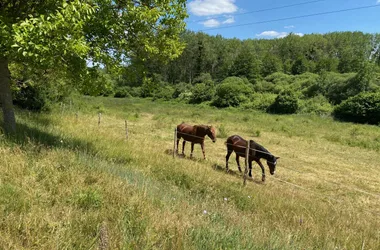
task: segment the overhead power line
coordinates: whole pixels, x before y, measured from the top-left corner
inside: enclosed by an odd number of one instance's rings
[[[312,1],[304,2],[300,3],[287,5],[276,7],[269,8],[256,10],[245,12],[235,14],[231,14],[231,15],[236,16],[244,15],[248,14],[264,12],[269,11],[282,9],[287,8],[304,5],[320,2],[323,2],[327,0],[314,0]],[[216,17],[202,19],[191,21],[193,22],[197,22],[206,21],[211,19],[215,19],[224,18],[226,14],[222,14]],[[221,16],[222,15],[224,16]]]
[[[231,28],[236,27],[246,26],[260,24],[275,22],[288,20],[304,18],[309,17],[324,15],[338,13],[352,11],[371,8],[380,7],[380,4],[375,4],[377,5],[372,5],[359,7],[332,11],[317,13],[305,15],[289,17],[262,21],[247,23],[235,25],[233,25],[221,27],[212,28],[200,30],[201,31],[207,31],[223,29]]]

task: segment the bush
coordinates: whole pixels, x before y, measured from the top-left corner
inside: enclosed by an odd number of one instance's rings
[[[190,103],[198,104],[203,102],[212,100],[215,94],[215,90],[213,86],[207,85],[204,83],[197,83],[193,88],[192,95],[190,101]]]
[[[173,98],[179,98],[182,93],[191,93],[192,87],[192,85],[184,82],[181,82],[176,85],[175,85],[174,89]]]
[[[249,100],[250,95],[253,93],[252,88],[242,79],[238,77],[228,77],[217,87],[216,92],[216,98],[213,102],[213,105],[217,107],[226,107],[233,106],[235,107]]]
[[[13,94],[14,98],[13,100],[14,104],[20,107],[20,108],[27,109],[35,111],[38,111],[42,109],[46,104],[48,100],[46,99],[48,99],[44,92],[42,88],[37,85],[36,85],[25,83],[16,90],[14,90]]]
[[[302,101],[300,105],[300,113],[304,113],[320,115],[328,115],[332,113],[333,107],[324,96],[320,95],[315,96],[315,97]]]
[[[257,110],[266,111],[273,102],[274,102],[277,95],[276,94],[268,93],[254,93],[252,96],[252,101],[247,103],[244,103],[242,106],[243,109],[253,109]]]
[[[347,121],[355,122],[359,123],[378,124],[380,123],[380,92],[375,93],[362,93],[350,98],[343,102],[334,109],[333,115],[335,118]]]
[[[153,100],[160,99],[166,100],[167,101],[173,99],[174,88],[168,85],[161,87],[157,89],[156,90],[153,95]]]
[[[129,92],[130,92],[130,89],[131,88],[123,86],[125,87],[119,87],[115,89],[114,97],[117,98],[122,98],[129,97],[131,96]]]
[[[271,113],[285,114],[289,114],[296,113],[299,107],[298,100],[294,93],[287,91],[289,92],[283,92],[278,95],[275,100],[273,104],[269,107],[267,111]]]

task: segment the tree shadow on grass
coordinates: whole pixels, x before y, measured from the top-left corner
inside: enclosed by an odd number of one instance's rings
[[[84,152],[89,152],[96,153],[95,147],[94,147],[91,142],[76,139],[68,138],[70,139],[65,138],[65,139],[57,135],[52,134],[35,127],[29,126],[25,124],[21,123],[16,123],[17,130],[16,134],[6,136],[7,141],[21,146],[25,146],[31,143],[49,148],[63,148],[73,150],[78,150]],[[48,120],[39,120],[35,123],[46,125],[48,124]]]

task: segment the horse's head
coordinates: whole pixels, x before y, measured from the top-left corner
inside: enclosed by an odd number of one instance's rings
[[[215,143],[216,141],[216,135],[215,128],[212,126],[207,126],[207,128],[206,132],[209,138]]]
[[[278,159],[281,157],[276,157],[272,155],[272,157],[271,158],[267,160],[267,164],[270,170],[270,174],[273,175],[275,174],[277,162],[277,158]]]

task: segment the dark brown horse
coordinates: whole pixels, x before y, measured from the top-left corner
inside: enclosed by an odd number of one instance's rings
[[[265,181],[265,172],[264,167],[260,161],[261,157],[262,158],[267,160],[267,164],[270,170],[270,174],[274,176],[278,157],[276,157],[273,155],[265,148],[254,141],[250,139],[249,143],[250,147],[249,154],[249,176],[252,177],[252,160],[256,161],[261,168],[262,172],[262,181]],[[226,142],[227,149],[226,162],[226,170],[229,170],[228,166],[228,162],[229,158],[234,150],[236,155],[236,160],[238,167],[239,171],[242,172],[239,161],[239,156],[246,158],[247,141],[241,137],[237,135],[233,135],[228,138]]]
[[[204,137],[207,135],[214,143],[216,140],[216,136],[214,127],[206,125],[194,125],[194,126],[187,124],[183,122],[177,126],[177,148],[176,152],[178,155],[178,145],[181,138],[183,138],[182,154],[184,155],[184,150],[186,141],[192,142],[191,143],[191,152],[190,157],[192,157],[194,148],[194,144],[200,144],[202,149],[204,159],[206,159],[205,155],[204,146]]]

